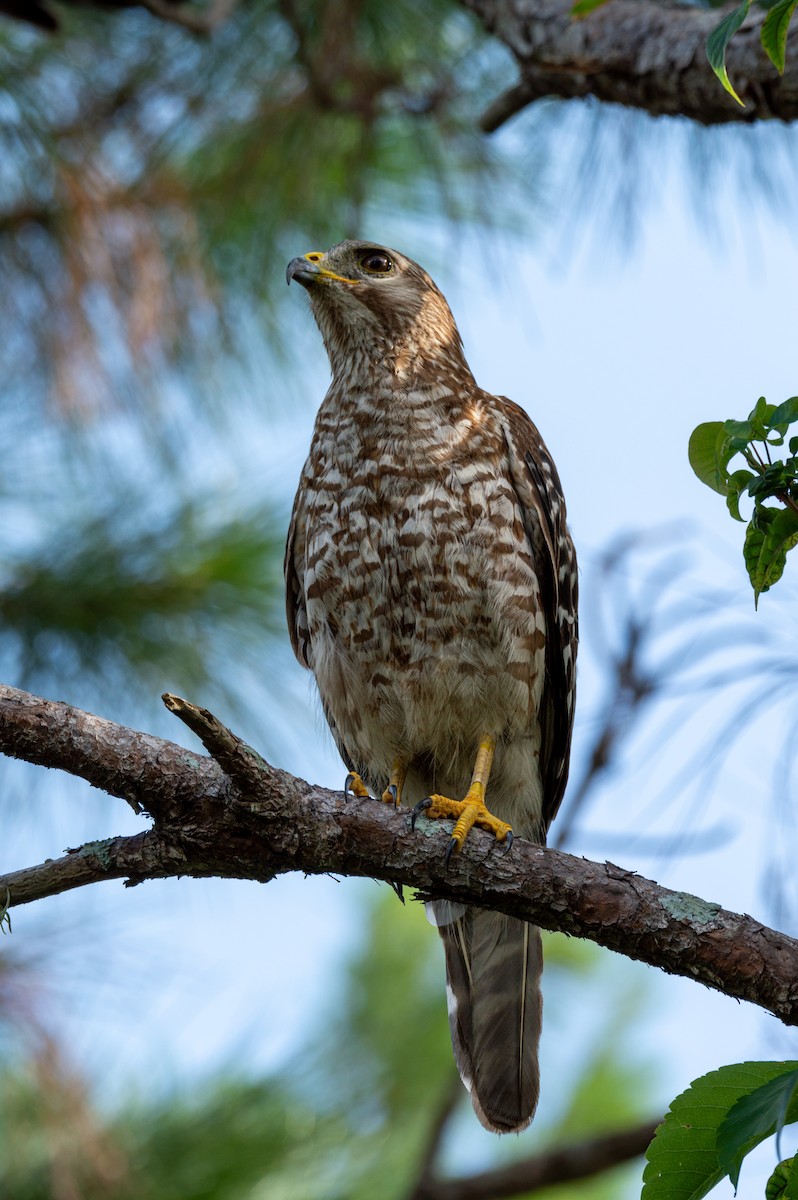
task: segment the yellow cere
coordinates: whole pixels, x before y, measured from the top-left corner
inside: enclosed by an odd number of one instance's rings
[[[347,278],[335,273],[324,267],[320,267],[320,275],[324,278],[335,280],[346,283],[353,286],[357,285],[360,281]],[[303,257],[307,260],[313,263],[320,263],[324,256],[321,252],[308,252]]]

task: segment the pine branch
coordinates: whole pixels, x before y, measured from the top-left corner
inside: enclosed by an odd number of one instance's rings
[[[508,855],[488,834],[476,830],[447,868],[443,852],[447,839],[439,824],[420,819],[413,833],[406,814],[381,803],[346,801],[342,793],[315,787],[268,764],[209,713],[175,697],[165,697],[167,705],[201,737],[212,758],[196,754],[170,742],[128,729],[61,703],[43,700],[12,688],[0,688],[0,751],[36,764],[64,769],[113,795],[135,801],[155,819],[151,833],[85,846],[63,858],[0,878],[0,898],[9,893],[12,907],[110,877],[126,876],[133,882],[169,875],[236,877],[264,881],[287,871],[363,876],[417,888],[420,893],[495,909],[546,928],[580,936],[671,973],[688,976],[727,995],[760,1005],[789,1025],[798,1024],[798,942],[751,919],[687,894],[671,891],[611,863],[595,863],[517,839]]]
[[[749,16],[729,45],[726,60],[729,75],[746,107],[741,107],[721,88],[706,59],[706,37],[722,20],[722,12],[683,5],[670,5],[651,0],[613,0],[580,20],[571,17],[572,0],[461,0],[479,19],[488,32],[500,38],[516,58],[521,74],[518,84],[497,99],[483,115],[480,125],[491,133],[524,108],[542,97],[571,98],[592,96],[600,100],[643,109],[653,115],[682,115],[706,125],[776,118],[787,122],[798,118],[798,29],[789,35],[786,72],[780,77],[759,43],[762,14]]]

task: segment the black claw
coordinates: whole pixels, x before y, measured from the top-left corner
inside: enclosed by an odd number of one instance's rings
[[[386,789],[392,797],[395,808],[398,808],[399,801],[398,800],[398,790],[396,784],[392,784]]]
[[[354,794],[350,792],[350,788],[356,777],[355,773],[349,772],[346,777],[344,788],[344,796],[346,800],[351,797],[354,798]]]
[[[432,801],[431,797],[427,797],[416,804],[411,811],[411,829],[414,829],[418,815],[431,807]]]
[[[390,885],[403,905],[405,904],[403,889],[403,885],[399,882],[389,881]]]
[[[447,868],[449,867],[452,854],[459,848],[458,843],[456,838],[452,837],[445,854],[445,864]]]
[[[506,836],[505,841],[505,846],[504,855],[509,854],[513,844],[513,835],[512,830],[509,830]]]

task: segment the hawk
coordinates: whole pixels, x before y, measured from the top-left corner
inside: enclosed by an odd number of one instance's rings
[[[293,509],[285,561],[288,624],[295,655],[315,676],[327,721],[349,772],[346,791],[412,807],[413,813],[455,820],[446,855],[459,851],[475,823],[509,846],[514,832],[542,844],[565,790],[573,719],[577,638],[577,570],[558,473],[536,427],[518,405],[480,389],[468,366],[455,322],[443,294],[420,266],[394,249],[352,239],[291,260],[286,276],[305,287],[329,357],[333,380],[319,411]],[[539,929],[495,913],[435,900],[430,906],[445,947],[449,1020],[456,1063],[482,1125],[495,1132],[519,1131],[531,1121],[538,1100],[542,954]]]

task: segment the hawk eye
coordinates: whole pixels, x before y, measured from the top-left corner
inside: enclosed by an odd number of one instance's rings
[[[360,266],[365,270],[371,273],[380,274],[386,274],[392,272],[394,265],[392,259],[382,251],[370,250],[363,254],[359,260]]]

